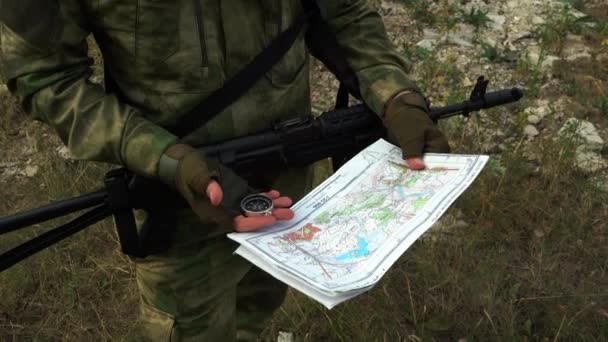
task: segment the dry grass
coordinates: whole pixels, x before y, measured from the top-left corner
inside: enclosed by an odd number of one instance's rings
[[[489,133],[498,126],[506,133],[504,152],[492,156],[492,160],[472,187],[455,204],[447,214],[467,222],[467,226],[416,243],[373,290],[330,311],[294,291],[290,292],[287,300],[263,335],[265,339],[274,340],[279,331],[293,331],[299,341],[453,341],[462,338],[469,340],[568,340],[603,341],[608,335],[608,280],[607,246],[608,194],[598,187],[593,175],[581,173],[574,165],[573,143],[567,139],[540,138],[531,145],[521,134],[521,122],[505,120],[505,115],[519,115],[522,109],[517,107],[491,112],[487,121],[452,119],[441,125],[449,136],[456,153],[479,153],[488,141],[497,138]],[[0,341],[83,341],[138,340],[136,321],[137,293],[134,282],[132,264],[119,253],[111,224],[106,220],[0,274]],[[4,160],[17,160],[24,146],[33,148],[32,160],[41,168],[35,178],[0,176],[0,216],[95,189],[99,186],[107,166],[91,163],[68,162],[57,157],[47,131],[36,124],[25,123],[11,100],[3,96],[0,108],[0,157]],[[424,84],[430,92],[449,102],[463,94],[454,81],[461,73],[431,58],[423,71],[430,77],[440,76],[444,83],[430,82]],[[313,98],[327,105],[332,103],[333,92],[326,88],[326,76],[316,73]],[[0,250],[5,250],[43,230],[38,227],[0,238]],[[603,125],[607,123],[592,105],[584,104],[583,114]],[[518,82],[534,82],[532,74],[520,74]],[[329,171],[326,164],[317,169],[319,181]],[[588,94],[571,93],[581,102]],[[564,80],[573,75],[562,68]],[[537,161],[528,157],[531,153],[542,157]]]

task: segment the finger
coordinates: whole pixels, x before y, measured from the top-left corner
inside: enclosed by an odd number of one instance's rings
[[[273,200],[273,206],[276,208],[285,208],[290,207],[293,203],[293,201],[288,197],[284,196]]]
[[[288,220],[292,219],[295,215],[295,214],[291,209],[283,208],[277,208],[279,209],[274,209],[272,212],[272,216],[273,216],[278,220]]]
[[[423,160],[419,157],[415,157],[413,158],[409,158],[406,160],[406,164],[409,169],[416,170],[421,170],[426,168],[426,166]]]
[[[206,189],[206,193],[210,201],[213,206],[218,206],[221,202],[223,198],[223,192],[218,182],[214,180],[210,180],[208,184]]]
[[[272,199],[276,199],[280,197],[280,192],[276,190],[272,190],[270,191],[265,193],[261,193],[271,198]]]
[[[254,231],[273,224],[276,223],[277,218],[273,215],[263,216],[250,217],[246,217],[242,215],[238,215],[234,220],[233,228],[238,232],[247,232]]]

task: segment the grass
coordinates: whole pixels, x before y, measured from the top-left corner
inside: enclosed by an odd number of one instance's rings
[[[487,15],[489,11],[479,8],[472,7],[468,12],[464,10],[460,10],[460,14],[461,20],[465,23],[472,25],[474,27],[476,32],[484,28],[487,28],[491,20]]]
[[[117,242],[111,221],[107,220],[43,251],[0,274],[0,341],[49,341],[58,340],[73,341],[110,340],[137,337],[136,321],[137,293],[134,284],[133,265],[117,250]],[[53,155],[38,161],[39,171],[35,178],[27,179],[14,188],[2,183],[3,189],[11,189],[2,195],[11,199],[10,209],[3,205],[0,211],[1,217],[16,210],[22,210],[96,189],[108,166],[90,163],[67,162]],[[2,236],[0,250],[4,251],[68,220],[62,219]],[[42,152],[46,152],[46,146],[38,145]],[[66,187],[67,179],[71,180],[70,185]]]
[[[534,98],[539,96],[542,86],[545,82],[547,77],[543,64],[547,55],[545,50],[541,50],[539,57],[537,61],[532,61],[527,55],[518,61],[516,67],[515,71],[518,76],[523,79],[525,86],[526,96],[530,98]]]
[[[571,164],[572,151],[565,148],[568,141],[542,141],[542,171],[536,174],[514,145],[499,160],[500,166],[489,167],[451,210],[451,215],[459,212],[469,224],[467,228],[453,231],[447,236],[417,242],[372,291],[330,311],[293,292],[265,336],[273,336],[279,331],[294,331],[306,341],[330,339],[338,341],[417,340],[457,340],[461,338],[476,340],[540,340],[560,337],[565,340],[596,340],[608,332],[608,321],[604,315],[608,299],[606,291],[608,266],[605,262],[606,231],[602,223],[608,213],[606,205],[607,196],[589,183]],[[471,151],[466,143],[456,149]]]
[[[559,55],[562,53],[567,36],[568,33],[578,34],[582,34],[589,30],[585,24],[590,23],[595,21],[589,16],[577,17],[572,13],[570,4],[566,4],[566,5],[551,9],[547,16],[548,20],[537,27],[535,32],[541,44],[547,51]]]
[[[510,59],[502,53],[499,50],[496,45],[492,45],[485,42],[481,42],[481,52],[479,57],[484,59],[492,63],[510,62]]]
[[[421,31],[424,24],[428,25],[432,27],[437,24],[437,16],[433,12],[431,8],[431,1],[419,0],[400,0],[403,5],[408,8],[412,11],[412,17],[416,19],[417,28]]]
[[[607,250],[608,195],[596,181],[601,173],[587,174],[575,167],[575,136],[543,134],[531,142],[520,133],[525,121],[518,106],[490,111],[469,120],[453,118],[442,124],[455,153],[486,153],[485,144],[498,142],[504,145],[504,152],[493,154],[483,173],[447,213],[445,224],[455,220],[465,222],[464,226],[420,240],[397,262],[374,289],[330,311],[295,291],[290,291],[287,300],[263,335],[263,340],[275,340],[279,331],[293,331],[298,341],[473,341],[515,340],[532,341],[602,341],[608,334],[608,276]],[[111,222],[104,221],[0,274],[0,341],[135,341],[140,339],[137,326],[137,296],[132,263],[118,252],[116,239]],[[17,160],[22,147],[32,146],[34,162],[41,168],[35,178],[0,176],[1,201],[0,216],[93,190],[100,186],[107,165],[65,161],[56,156],[48,137],[53,132],[25,121],[11,100],[3,95],[0,110],[0,156],[4,160]],[[464,73],[458,69],[455,56],[439,56],[438,52],[418,48],[407,51],[406,55],[416,63],[419,85],[439,103],[460,101],[468,95],[462,84]],[[512,75],[514,83],[526,84],[528,99],[549,96],[541,89],[548,77],[542,66],[521,63]],[[608,123],[595,113],[606,106],[600,103],[594,108],[592,87],[577,86],[564,89],[549,100],[567,96],[583,106],[581,116],[605,128]],[[608,82],[608,75],[566,64],[554,71],[564,85],[582,72]],[[44,230],[41,226],[2,236],[0,250],[4,251]],[[402,2],[414,7],[425,26],[446,19],[431,17],[430,2],[408,0]],[[334,92],[326,89],[327,77],[315,74],[313,90],[324,94],[319,103],[332,105]],[[330,171],[329,163],[320,161],[315,176],[319,183]],[[569,21],[556,21],[553,26],[562,36],[572,31]],[[553,129],[561,124],[551,115],[544,119],[545,130]],[[597,26],[597,36],[608,37],[604,26]],[[546,50],[556,49],[546,40]],[[508,116],[520,116],[520,120],[510,120]],[[495,135],[499,128],[505,135]]]

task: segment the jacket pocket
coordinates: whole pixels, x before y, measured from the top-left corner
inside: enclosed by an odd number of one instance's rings
[[[152,306],[142,302],[140,305],[140,320],[142,329],[145,336],[152,341],[167,342],[171,341],[175,324],[175,320],[174,317]]]
[[[267,74],[270,81],[276,86],[282,87],[291,85],[297,77],[299,73],[303,71],[305,65],[308,61],[308,52],[305,43],[304,34],[303,30],[290,49],[271,69]],[[267,47],[282,32],[288,29],[302,12],[301,6],[299,0],[276,0],[272,1],[266,1],[267,10],[265,11],[267,14],[266,23]]]
[[[179,31],[180,15],[180,1],[175,2],[163,0],[138,0],[136,12],[135,39],[135,57],[137,66],[153,66],[161,63],[165,61],[179,49],[180,39]]]

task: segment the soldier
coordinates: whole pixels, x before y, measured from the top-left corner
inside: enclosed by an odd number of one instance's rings
[[[232,253],[237,246],[224,236],[231,231],[251,231],[294,216],[289,206],[311,189],[311,167],[279,169],[270,165],[257,172],[261,183],[267,184],[277,209],[268,217],[229,217],[225,198],[235,198],[234,192],[245,182],[226,168],[202,156],[191,147],[252,133],[269,127],[272,122],[288,115],[309,113],[309,56],[302,36],[270,71],[233,104],[181,140],[167,129],[179,122],[181,116],[232,77],[302,13],[301,0],[192,0],[170,1],[146,0],[0,0],[1,69],[8,86],[31,116],[52,126],[76,158],[120,164],[141,175],[160,179],[177,189],[192,207],[179,211],[173,229],[173,242],[167,251],[135,260],[141,299],[141,320],[147,335],[155,341],[222,341],[255,339],[268,322],[273,311],[282,304],[286,289],[284,285]],[[382,118],[390,134],[399,143],[411,169],[425,168],[421,156],[425,151],[444,152],[449,149],[447,141],[428,117],[423,97],[406,75],[406,63],[390,45],[380,16],[362,0],[321,1],[327,21],[358,78],[363,101]],[[92,60],[87,57],[87,36],[92,33],[101,50],[107,71],[121,96],[106,93],[102,86],[90,82]]]

